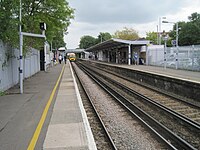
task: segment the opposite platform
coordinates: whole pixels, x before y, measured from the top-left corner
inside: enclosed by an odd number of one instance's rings
[[[179,69],[166,68],[166,69],[163,67],[154,66],[138,65],[122,65],[122,67],[123,67],[136,70],[140,71],[147,72],[154,74],[161,75],[161,76],[165,76],[178,79],[192,82],[199,83],[200,83],[200,72],[196,71],[183,70]]]
[[[65,150],[63,149],[72,150],[88,150],[86,149],[94,150],[96,149],[96,145],[89,125],[85,111],[83,107],[80,95],[77,86],[71,67],[69,62],[67,62],[60,85],[55,103],[53,110],[53,113],[51,119],[46,136],[43,146],[43,150]]]
[[[134,70],[138,71],[145,72],[158,75],[174,78],[191,82],[194,82],[200,84],[200,72],[196,71],[185,70],[177,69],[167,68],[156,66],[138,65],[129,65],[125,64],[109,63],[101,61],[87,60],[86,61],[96,62],[97,63],[120,67]]]

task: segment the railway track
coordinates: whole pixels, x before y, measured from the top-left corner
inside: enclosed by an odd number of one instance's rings
[[[187,99],[187,100],[182,97],[178,97],[177,95],[171,95],[168,93],[164,91],[161,91],[153,87],[148,86],[142,83],[123,76],[114,72],[107,70],[104,69],[99,67],[93,66],[94,69],[94,67],[99,70],[102,70],[107,73],[107,75],[111,78],[114,76],[116,80],[120,81],[118,82],[123,82],[127,85],[128,85],[133,89],[139,93],[140,93],[152,99],[156,102],[182,115],[182,117],[187,118],[185,119],[190,119],[193,123],[198,125],[199,127],[200,125],[200,107],[198,104],[194,104],[190,99]]]
[[[157,130],[161,137],[165,139],[166,141],[170,141],[173,145],[179,149],[199,149],[200,147],[199,140],[200,142],[199,129],[199,124],[185,116],[180,114],[157,102],[153,99],[147,97],[148,94],[145,96],[132,89],[127,87],[127,83],[118,77],[113,75],[109,75],[104,71],[97,69],[95,69],[93,65],[91,72],[91,68],[87,64],[87,71],[100,82],[103,81],[102,84],[115,94],[114,95],[119,98],[120,96],[121,101],[130,109],[133,111],[137,110],[137,114],[149,125],[153,126],[152,129]],[[112,79],[117,79],[117,82]]]
[[[78,82],[78,85],[83,102],[84,107],[86,111],[90,124],[92,131],[95,136],[94,137],[96,142],[97,148],[100,149],[110,149],[117,150],[117,149],[112,139],[105,126],[105,125],[102,120],[95,106],[92,101],[90,96],[87,91],[84,87],[83,84],[83,80],[82,82],[79,76],[77,72],[76,74],[76,69],[73,69],[75,73],[76,78]]]

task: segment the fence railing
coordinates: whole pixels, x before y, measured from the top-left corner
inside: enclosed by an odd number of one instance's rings
[[[176,68],[176,64],[177,65],[177,69],[184,69],[189,70],[200,71],[200,45],[195,45],[191,46],[179,46],[178,48],[176,47],[166,47],[165,51],[167,52],[164,55],[164,48],[160,48],[150,49],[147,54],[148,59],[148,63],[149,65],[162,66],[164,67],[166,64],[166,67],[172,68]]]

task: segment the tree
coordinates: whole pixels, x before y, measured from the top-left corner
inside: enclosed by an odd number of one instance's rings
[[[191,16],[190,16],[187,18],[191,21],[189,22],[199,22],[200,20],[200,13],[199,15],[196,11],[195,13],[192,13]]]
[[[200,14],[196,13],[192,13],[194,14],[190,14],[192,15],[188,17],[189,21],[190,22],[178,22],[179,30],[179,35],[178,33],[179,39],[179,41],[178,42],[180,46],[183,45],[191,45],[200,44]],[[176,24],[175,26],[174,24],[173,29],[170,33],[169,35],[173,38],[171,39],[176,39]]]
[[[80,41],[79,48],[84,49],[86,49],[92,46],[96,45],[96,39],[94,37],[87,35],[82,37],[81,37]]]
[[[23,0],[22,3],[22,20],[21,24],[23,25],[23,32],[25,32],[41,34],[41,32],[39,28],[39,24],[40,22],[44,22],[47,24],[47,28],[46,33],[47,41],[52,41],[54,36],[54,39],[56,39],[60,41],[64,41],[63,38],[63,32],[66,32],[67,28],[70,23],[70,19],[74,17],[73,16],[74,11],[73,9],[69,7],[68,2],[65,0],[50,0],[46,1],[42,0]],[[0,2],[0,22],[2,26],[4,27],[0,29],[0,37],[3,41],[8,43],[13,46],[14,46],[18,45],[19,41],[18,29],[19,23],[19,0],[12,0],[12,2],[8,1],[9,0],[5,0]],[[38,39],[39,38],[34,38],[30,37],[32,38],[25,38],[24,41],[24,45],[30,46],[36,48],[41,47],[43,44],[44,40]]]
[[[1,40],[8,43],[17,43],[15,42],[19,41],[18,28],[18,20],[17,11],[19,10],[16,6],[20,5],[18,4],[16,0],[11,1],[13,2],[6,0],[2,1],[0,1],[0,26],[1,24],[0,33],[0,40]]]
[[[120,31],[118,30],[114,33],[113,37],[116,38],[127,40],[135,40],[139,39],[139,36],[137,31],[131,28],[124,27],[124,29]]]
[[[179,32],[179,45],[191,45],[200,44],[200,36],[199,38],[200,32],[200,27],[195,24],[197,23],[190,22],[186,22],[188,23],[184,24]]]
[[[101,31],[97,38],[97,44],[102,42],[105,41],[106,41],[112,38],[111,34],[107,32],[104,33],[102,32]]]
[[[63,40],[63,32],[57,32],[54,36],[54,38],[52,40],[52,46],[53,44],[52,48],[57,49],[61,47],[64,47],[65,43]]]
[[[147,32],[146,35],[146,40],[149,40],[150,41],[154,44],[158,44],[158,36],[156,32]]]

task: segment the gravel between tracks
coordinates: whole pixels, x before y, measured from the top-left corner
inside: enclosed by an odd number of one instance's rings
[[[80,74],[82,82],[83,81],[84,81],[84,85],[90,94],[96,107],[102,118],[106,126],[118,149],[124,149],[147,150],[151,149],[152,150],[162,149],[162,145],[143,127],[140,124],[135,118],[130,117],[130,115],[120,107],[118,103],[114,102],[112,98],[108,95],[98,86],[86,75],[75,65],[74,66],[76,69],[78,74]],[[97,136],[99,135],[95,135],[93,136]]]

